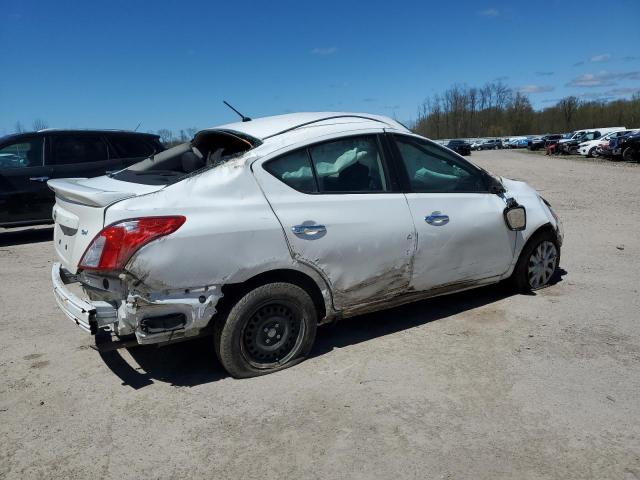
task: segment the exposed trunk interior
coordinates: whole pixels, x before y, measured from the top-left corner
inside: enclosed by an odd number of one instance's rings
[[[178,181],[196,172],[217,166],[241,155],[260,144],[260,140],[235,132],[220,130],[212,130],[199,132],[191,142],[181,144],[152,156],[124,170],[112,174],[112,178],[123,181],[151,185],[167,185]]]

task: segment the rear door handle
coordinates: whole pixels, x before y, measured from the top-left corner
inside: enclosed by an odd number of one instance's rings
[[[326,227],[323,225],[294,225],[291,229],[295,235],[303,238],[308,237],[314,237],[326,233]]]
[[[49,180],[49,177],[47,176],[42,176],[38,177],[30,177],[30,181],[40,182],[43,183]]]
[[[442,226],[447,224],[450,220],[448,215],[443,214],[439,211],[435,211],[430,215],[425,217],[425,222],[431,225],[436,226]]]

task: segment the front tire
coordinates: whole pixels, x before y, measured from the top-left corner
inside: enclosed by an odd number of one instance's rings
[[[555,275],[559,266],[560,256],[560,247],[554,234],[547,230],[535,234],[524,247],[512,276],[512,280],[518,290],[522,292],[530,292],[546,287]]]
[[[628,147],[623,151],[622,156],[623,160],[629,162],[636,161],[640,160],[638,153],[633,147]]]
[[[587,154],[587,157],[591,158],[595,157],[596,147],[594,147],[590,149]]]
[[[244,295],[229,311],[227,315],[219,319],[214,330],[215,349],[219,360],[230,375],[237,378],[245,378],[263,375],[287,368],[301,362],[309,353],[314,343],[317,326],[317,314],[313,301],[307,292],[298,286],[287,283],[270,283],[256,288]]]

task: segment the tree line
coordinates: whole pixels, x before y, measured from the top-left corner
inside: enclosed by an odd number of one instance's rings
[[[425,100],[418,110],[418,117],[413,127],[414,132],[430,138],[453,138],[496,137],[531,134],[560,133],[581,129],[613,126],[640,127],[640,94],[635,94],[632,98],[609,101],[594,100],[586,101],[574,96],[562,98],[553,105],[540,110],[534,110],[528,97],[500,82],[490,82],[479,88],[460,85],[454,85],[441,94],[436,94]]]

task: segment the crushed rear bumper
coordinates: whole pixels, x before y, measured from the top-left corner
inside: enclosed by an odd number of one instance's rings
[[[81,298],[71,291],[67,286],[72,283],[76,283],[77,279],[63,268],[60,263],[54,263],[52,269],[52,279],[54,296],[59,307],[67,317],[83,330],[94,335],[97,333],[99,328],[112,324],[117,321],[117,311],[112,305],[107,302],[101,301],[93,301],[89,302]]]

